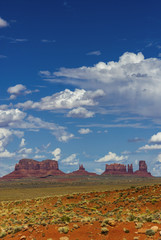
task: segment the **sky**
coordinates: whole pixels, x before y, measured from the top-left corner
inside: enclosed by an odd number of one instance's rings
[[[134,170],[138,169],[139,160],[145,160],[148,166],[148,170],[155,176],[161,176],[161,31],[160,0],[115,0],[111,1],[103,0],[35,0],[31,1],[23,0],[6,0],[0,2],[0,177],[12,171],[16,163],[23,158],[29,158],[41,161],[47,159],[57,160],[61,170],[67,173],[78,169],[79,164],[83,164],[86,170],[100,174],[105,170],[105,164],[117,163],[133,164]]]

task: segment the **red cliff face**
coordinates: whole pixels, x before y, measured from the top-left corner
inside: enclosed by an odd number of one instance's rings
[[[126,174],[126,166],[122,164],[118,164],[114,163],[115,164],[109,164],[111,165],[106,164],[105,172],[103,174],[117,175],[124,174],[122,175]]]
[[[152,176],[150,172],[147,172],[147,165],[145,161],[141,160],[140,162],[139,160],[139,170],[135,171],[134,174],[138,176],[149,177],[151,177]]]
[[[151,173],[147,172],[147,166],[145,161],[141,160],[140,162],[139,160],[139,170],[138,170],[134,172],[133,171],[133,165],[128,165],[128,170],[126,170],[126,165],[120,164],[114,163],[116,164],[109,164],[111,165],[106,164],[106,166],[105,171],[101,174],[104,175],[108,174],[111,175],[126,175],[124,176],[134,175],[142,177],[150,177],[152,176]]]
[[[45,177],[51,175],[62,175],[66,174],[59,170],[58,166],[58,162],[54,160],[45,160],[41,162],[35,161],[37,160],[27,159],[21,159],[17,165],[16,163],[15,169],[14,171],[7,175],[2,178],[5,179],[14,179],[18,178],[37,177]]]
[[[84,165],[79,165],[79,170],[75,171],[74,170],[71,174],[70,172],[69,175],[76,175],[74,176],[79,175],[89,175],[94,176],[98,175],[95,173],[91,173],[85,170],[86,169],[82,166]]]

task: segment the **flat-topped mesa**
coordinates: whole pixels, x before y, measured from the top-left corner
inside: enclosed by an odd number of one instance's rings
[[[105,170],[102,174],[117,175],[123,174],[123,175],[127,173],[126,170],[126,165],[122,164],[119,164],[115,163],[113,164],[109,164],[111,165],[106,164]]]
[[[21,159],[17,165],[16,163],[15,170],[9,174],[4,176],[3,179],[15,179],[19,178],[38,177],[46,177],[52,175],[62,175],[66,174],[59,170],[58,163],[57,161],[48,159],[41,162],[35,160],[29,159]]]
[[[145,161],[141,160],[140,162],[139,160],[139,170],[138,170],[134,172],[133,171],[133,165],[131,164],[129,165],[128,163],[128,168],[126,171],[126,165],[122,164],[116,164],[118,163],[110,164],[111,165],[106,164],[106,166],[105,171],[101,174],[103,175],[107,174],[112,175],[123,175],[127,176],[134,175],[142,177],[150,177],[152,176],[151,173],[147,172],[147,165]]]
[[[83,164],[81,164],[80,166],[79,164],[79,169],[75,171],[72,171],[74,172],[67,174],[69,175],[73,176],[72,175],[74,176],[79,175],[79,176],[84,175],[88,175],[95,176],[98,174],[94,173],[93,173],[86,171],[84,167],[83,168]]]

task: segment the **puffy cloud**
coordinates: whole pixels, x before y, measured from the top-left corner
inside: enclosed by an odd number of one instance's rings
[[[18,109],[10,109],[6,110],[0,110],[0,127],[3,127],[12,126],[14,123],[19,122],[25,118],[26,114],[26,113],[23,112]]]
[[[158,133],[152,136],[150,140],[150,142],[155,143],[161,143],[161,132],[158,132]]]
[[[15,157],[16,154],[14,153],[10,153],[6,148],[4,151],[0,152],[0,158],[10,158]]]
[[[150,145],[146,144],[146,145],[139,148],[139,150],[156,150],[161,149],[161,145],[156,144],[152,145]]]
[[[88,133],[93,132],[88,128],[81,128],[78,132],[81,134],[90,134]]]
[[[77,155],[75,154],[73,154],[71,155],[65,159],[64,158],[61,162],[67,165],[78,165],[79,161],[79,159],[77,159]]]
[[[52,153],[54,156],[53,160],[59,161],[58,160],[60,159],[61,155],[61,149],[60,148],[56,148]]]
[[[94,112],[90,111],[89,111],[86,109],[82,107],[77,107],[79,108],[75,108],[70,111],[69,112],[67,115],[68,117],[79,118],[90,118],[94,116]]]
[[[18,84],[12,87],[9,87],[7,91],[8,93],[17,95],[18,94],[22,93],[21,92],[26,90],[26,86],[25,86],[21,84]]]
[[[103,96],[104,94],[103,90],[89,91],[87,91],[83,89],[75,89],[75,91],[72,91],[68,89],[65,90],[60,92],[52,95],[53,96],[49,96],[42,98],[40,102],[27,101],[27,102],[17,104],[17,108],[18,107],[26,109],[33,109],[46,110],[65,109],[69,109],[76,108],[82,106],[93,106],[97,104],[98,103],[93,100],[96,98]]]
[[[3,28],[9,26],[8,22],[0,17],[0,28]]]
[[[109,152],[108,154],[101,158],[97,160],[94,161],[97,162],[101,162],[116,161],[120,161],[128,159],[128,156],[117,156],[116,153]]]
[[[10,99],[14,99],[19,95],[23,94],[24,95],[31,94],[33,92],[38,92],[39,90],[37,89],[33,91],[29,90],[27,90],[26,86],[21,84],[18,84],[14,86],[8,88],[7,92],[10,94],[11,94],[10,97]]]
[[[157,58],[147,58],[146,60],[141,52],[137,54],[133,53],[126,52],[120,57],[118,62],[111,61],[107,63],[103,62],[98,63],[92,67],[88,67],[84,66],[79,68],[59,68],[61,69],[48,77],[55,79],[63,78],[62,83],[63,83],[65,77],[65,83],[69,83],[82,88],[87,89],[103,89],[105,93],[104,107],[109,106],[118,107],[122,111],[127,112],[136,113],[143,116],[149,117],[156,117],[161,116],[161,111],[160,107],[161,97],[160,91],[161,87],[161,83],[160,79],[161,73],[161,59]]]
[[[3,151],[6,146],[9,142],[10,140],[11,135],[12,137],[12,132],[9,130],[4,128],[0,128],[0,151]]]

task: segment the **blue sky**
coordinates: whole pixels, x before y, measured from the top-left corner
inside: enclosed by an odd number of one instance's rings
[[[138,160],[146,160],[150,172],[156,176],[161,176],[161,110],[160,106],[161,100],[161,19],[160,14],[161,2],[156,0],[129,1],[125,0],[105,1],[53,0],[28,1],[22,0],[5,0],[0,3],[0,118],[0,177],[13,170],[15,164],[22,158],[31,158],[41,161],[45,159],[54,159],[58,161],[60,169],[66,172],[70,172],[77,169],[80,162],[89,171],[101,173],[105,170],[105,164],[116,163],[133,164],[134,169],[138,169]]]

